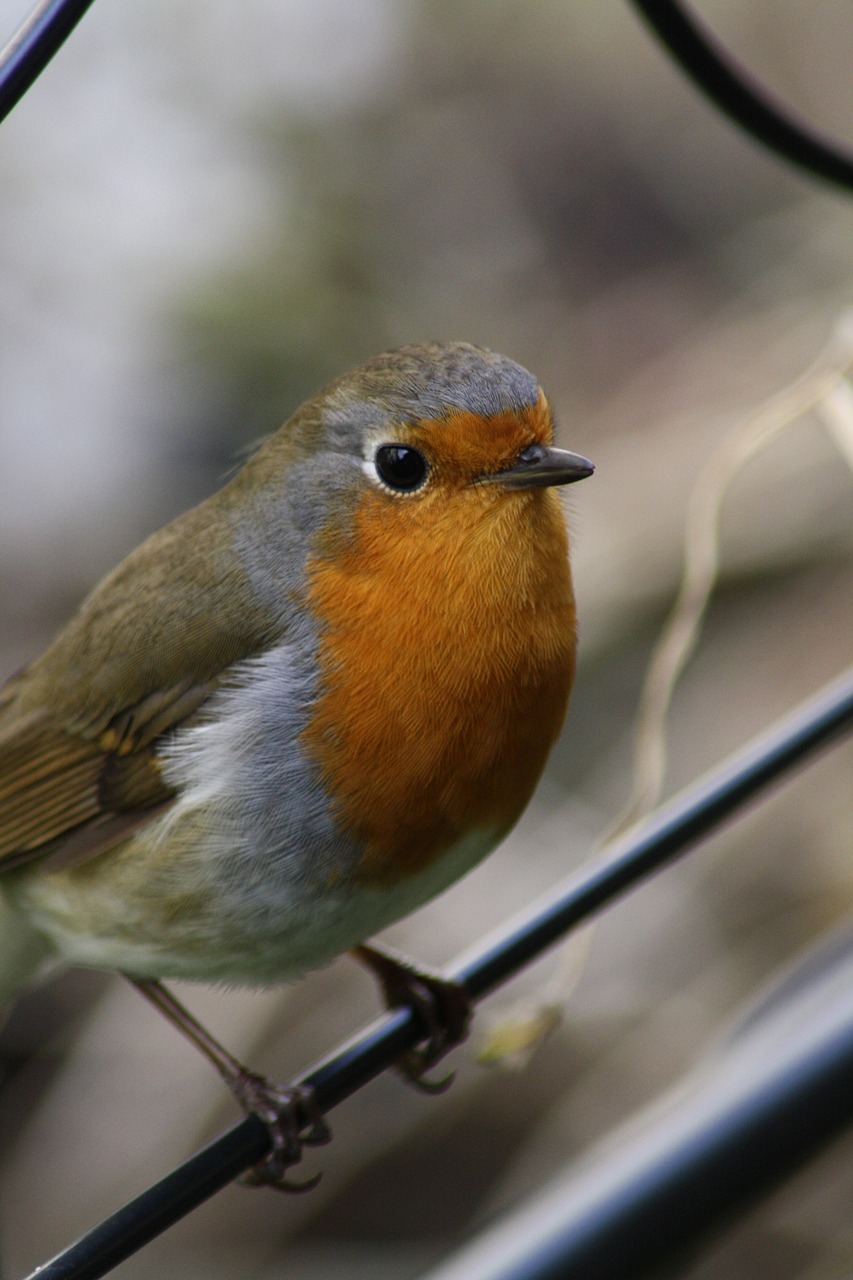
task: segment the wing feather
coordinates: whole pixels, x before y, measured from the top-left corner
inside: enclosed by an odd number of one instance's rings
[[[44,655],[0,687],[0,872],[43,857],[50,866],[94,856],[148,819],[174,796],[162,773],[158,752],[176,729],[191,722],[238,662],[259,652],[280,632],[280,620],[258,604],[231,542],[230,527],[216,504],[215,498],[186,513],[130,554],[91,594]],[[163,609],[163,597],[180,601],[178,609]]]

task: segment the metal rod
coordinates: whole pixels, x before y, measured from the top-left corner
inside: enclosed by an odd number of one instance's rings
[[[655,812],[648,820],[613,843],[600,857],[568,879],[562,888],[551,892],[541,906],[527,910],[513,932],[505,928],[490,950],[481,943],[471,961],[459,961],[452,972],[478,997],[502,982],[573,927],[610,904],[629,889],[675,859],[807,755],[853,725],[853,667],[847,673]]]
[[[539,955],[575,924],[587,919],[690,847],[781,776],[853,727],[853,669],[661,809],[635,832],[624,837],[592,865],[581,870],[539,906],[451,967],[450,974],[464,982],[477,998],[512,976],[523,964]],[[36,1271],[29,1280],[96,1280],[267,1154],[268,1134],[258,1120],[248,1117]],[[321,1110],[328,1111],[393,1063],[423,1032],[413,1012],[405,1009],[384,1016],[298,1080],[314,1088]]]
[[[805,985],[795,972],[794,990],[783,990],[774,1007],[754,1018],[722,1049],[712,1053],[666,1100],[655,1102],[651,1115],[607,1136],[606,1146],[577,1162],[573,1168],[462,1248],[424,1280],[643,1280],[688,1250],[693,1253],[709,1235],[779,1184],[853,1120],[853,948],[848,930],[840,955],[808,957]]]
[[[0,122],[7,116],[44,69],[90,6],[93,0],[42,0],[34,8],[0,51]]]
[[[773,95],[736,61],[703,26],[674,0],[632,0],[634,5],[692,80],[720,110],[764,145],[801,168],[848,191],[853,190],[853,155],[848,148],[816,131]]]

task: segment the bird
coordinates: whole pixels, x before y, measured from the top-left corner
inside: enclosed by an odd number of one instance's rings
[[[555,489],[592,474],[588,459],[554,445],[553,411],[535,376],[511,359],[465,342],[423,342],[387,351],[330,383],[257,447],[222,488],[148,538],[96,586],[45,652],[0,687],[0,1004],[54,971],[80,965],[122,973],[210,1058],[246,1110],[260,1116],[270,1129],[271,1154],[255,1180],[293,1189],[285,1174],[306,1142],[329,1136],[308,1099],[247,1070],[162,985],[169,978],[260,988],[292,980],[348,951],[374,969],[389,1003],[413,1002],[433,1033],[428,1047],[402,1064],[415,1080],[465,1033],[470,1007],[455,985],[368,942],[373,935],[444,890],[497,846],[521,816],[563,723],[575,671],[576,619],[565,514]]]

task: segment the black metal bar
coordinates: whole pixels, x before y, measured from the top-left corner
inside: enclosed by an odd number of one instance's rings
[[[786,992],[782,1002],[699,1067],[665,1104],[656,1103],[652,1117],[609,1136],[604,1150],[582,1160],[566,1175],[482,1234],[424,1280],[640,1280],[702,1244],[704,1238],[774,1188],[853,1120],[853,948],[848,934],[843,954],[827,967],[821,958],[805,989]]]
[[[694,82],[722,112],[771,150],[818,177],[849,190],[853,190],[853,155],[848,148],[821,134],[797,116],[744,69],[694,17],[689,16],[675,0],[632,0],[634,5]]]
[[[556,941],[567,929],[594,914],[680,854],[784,773],[853,727],[853,668],[713,772],[665,806],[635,833],[630,833],[591,866],[583,869],[506,931],[457,962],[450,970],[477,997],[494,988]],[[31,1280],[96,1280],[265,1155],[269,1145],[264,1128],[251,1117],[236,1126],[32,1274]],[[328,1111],[385,1069],[423,1035],[417,1019],[410,1010],[400,1010],[383,1017],[299,1079],[314,1088],[321,1110]]]
[[[0,122],[6,117],[40,74],[91,5],[92,0],[40,0],[0,52]]]
[[[526,912],[513,934],[504,930],[490,951],[480,944],[470,963],[457,964],[453,972],[476,997],[487,993],[575,926],[672,861],[804,757],[853,725],[853,669],[662,807],[650,819],[612,844],[603,856],[568,880],[563,888],[549,895],[542,908]]]

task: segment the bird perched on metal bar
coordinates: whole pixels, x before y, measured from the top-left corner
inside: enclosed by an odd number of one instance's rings
[[[252,1074],[226,1052],[159,983],[168,976],[258,987],[291,979],[349,949],[376,970],[389,1001],[413,999],[434,1031],[429,1046],[403,1064],[414,1077],[465,1033],[465,993],[368,945],[365,939],[439,893],[496,847],[524,810],[563,722],[575,667],[575,615],[565,519],[554,489],[591,474],[587,459],[554,446],[552,412],[536,378],[511,360],[465,343],[424,343],[384,353],[326,387],[265,442],[222,489],[148,539],[97,586],[43,656],[11,678],[0,693],[0,1001],[60,965],[92,966],[123,972],[212,1059],[243,1104],[270,1125],[273,1153],[259,1178],[281,1184],[307,1136],[324,1136],[309,1101]]]

